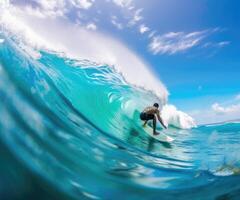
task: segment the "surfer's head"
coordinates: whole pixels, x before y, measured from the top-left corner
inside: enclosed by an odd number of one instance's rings
[[[159,108],[159,104],[158,103],[154,103],[153,105],[154,107]]]

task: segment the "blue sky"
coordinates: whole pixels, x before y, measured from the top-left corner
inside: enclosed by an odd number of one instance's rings
[[[143,0],[47,0],[32,1],[14,0],[12,3],[23,8],[28,12],[32,12],[39,16],[58,17],[63,17],[68,19],[73,23],[95,32],[100,32],[115,38],[120,41],[137,54],[145,61],[166,86],[170,94],[169,98],[169,102],[175,105],[180,109],[189,113],[200,122],[206,123],[208,120],[200,118],[210,117],[209,122],[240,118],[240,58],[239,54],[240,46],[240,2],[236,0],[203,0],[199,1],[187,0],[153,0],[149,1]],[[203,113],[207,113],[205,117]]]

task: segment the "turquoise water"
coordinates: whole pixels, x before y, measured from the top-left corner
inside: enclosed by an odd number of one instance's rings
[[[143,107],[159,100],[154,94],[127,83],[124,78],[111,67],[106,65],[101,65],[85,60],[72,60],[53,52],[41,51],[41,59],[34,59],[16,42],[12,39],[0,36],[6,40],[0,44],[0,111],[1,115],[0,122],[1,159],[0,188],[0,194],[7,199],[49,199],[165,199],[240,199],[240,123],[230,123],[200,126],[189,130],[183,130],[171,127],[167,130],[168,134],[175,139],[172,144],[158,142],[152,139],[144,132],[138,119],[138,114]]]

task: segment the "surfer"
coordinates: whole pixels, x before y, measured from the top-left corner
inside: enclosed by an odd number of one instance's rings
[[[156,132],[156,116],[158,120],[165,129],[167,128],[164,124],[162,118],[160,116],[159,106],[158,103],[154,103],[153,106],[146,107],[141,113],[140,115],[140,119],[144,121],[145,121],[143,125],[144,127],[147,124],[148,120],[153,120],[153,135],[157,135],[160,134]]]

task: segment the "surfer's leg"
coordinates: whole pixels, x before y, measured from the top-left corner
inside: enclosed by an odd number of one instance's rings
[[[154,114],[153,121],[153,135],[157,135],[156,132],[156,118]]]

